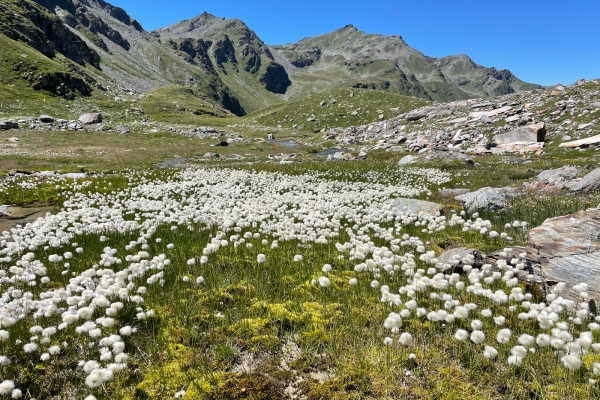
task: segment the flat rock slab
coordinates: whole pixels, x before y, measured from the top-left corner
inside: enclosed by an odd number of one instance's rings
[[[569,190],[577,192],[594,192],[600,190],[600,168],[597,168],[585,176],[579,181],[569,186]]]
[[[511,142],[513,143],[500,144],[492,148],[492,153],[495,154],[514,153],[525,154],[534,153],[538,155],[543,154],[544,148],[544,142]]]
[[[530,246],[538,250],[540,259],[542,273],[547,282],[566,282],[566,295],[573,297],[573,286],[586,282],[589,286],[588,294],[596,301],[600,299],[600,210],[590,210],[588,211],[581,211],[574,214],[548,219],[539,227],[530,230],[528,239]]]
[[[560,144],[559,147],[564,148],[570,148],[585,147],[587,146],[600,144],[600,135],[590,137],[574,141],[563,143]]]
[[[402,213],[406,215],[411,214],[418,214],[422,213],[430,215],[435,215],[442,212],[442,208],[439,204],[431,202],[421,200],[405,198],[400,198],[398,199],[393,199],[388,202],[396,213]]]

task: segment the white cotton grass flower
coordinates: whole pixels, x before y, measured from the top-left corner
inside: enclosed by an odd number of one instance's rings
[[[187,265],[189,266],[191,266],[195,265],[196,261],[195,258],[192,258],[187,260]]]
[[[14,399],[18,399],[22,397],[22,391],[20,389],[16,388],[12,390],[11,394],[11,398]]]
[[[3,342],[9,339],[9,332],[5,330],[0,330],[0,342]]]
[[[512,334],[511,333],[510,329],[506,328],[499,330],[496,336],[496,339],[498,343],[503,344],[509,342]]]
[[[526,334],[521,334],[523,335],[519,336],[518,341],[521,345],[526,346],[530,346],[534,343],[535,339],[533,336]]]
[[[462,341],[464,341],[469,338],[469,332],[463,329],[458,329],[455,334],[454,336],[457,340]]]
[[[471,341],[476,344],[480,344],[484,342],[485,340],[485,333],[482,331],[478,330],[474,330],[471,334],[470,337]]]
[[[15,387],[14,382],[11,380],[5,380],[1,383],[0,384],[0,395],[6,395],[10,394]]]
[[[484,357],[489,358],[487,359],[492,359],[496,358],[498,354],[498,350],[491,346],[486,345],[483,353]]]
[[[582,366],[582,361],[578,355],[574,354],[568,354],[561,359],[565,367],[572,371],[577,370]]]
[[[204,277],[200,276],[196,278],[196,284],[200,284],[204,283],[205,280]]]
[[[0,357],[0,366],[8,366],[12,363],[10,359],[6,356],[2,355]]]
[[[498,317],[494,317],[494,322],[497,324],[495,325],[501,326],[505,325],[506,319],[504,316],[496,316]]]
[[[385,337],[383,343],[387,346],[391,346],[393,343],[393,339],[390,337]]]
[[[413,340],[413,338],[411,334],[407,332],[405,332],[401,334],[399,338],[399,341],[402,345],[409,346],[412,344]]]
[[[483,325],[483,323],[479,320],[472,320],[470,325],[473,330],[478,330],[482,329]]]
[[[356,278],[350,278],[349,281],[349,285],[354,286],[356,286],[358,282]]]
[[[551,339],[549,335],[545,334],[539,334],[536,339],[536,344],[540,347],[545,347],[550,346],[551,342]]]
[[[322,272],[327,273],[327,272],[331,272],[332,270],[332,266],[329,264],[325,264],[322,268]]]
[[[184,277],[183,275],[182,281],[187,283],[188,282],[190,281],[190,277],[186,275]]]
[[[28,343],[24,345],[23,349],[25,353],[29,353],[34,352],[38,350],[38,345],[35,343]]]
[[[303,261],[303,256],[298,254],[296,255],[294,255],[293,260],[295,262],[299,262]]]
[[[318,280],[321,287],[330,287],[331,283],[330,279],[324,276],[320,276]]]
[[[483,317],[488,318],[492,317],[493,314],[491,310],[489,309],[484,309],[483,311],[482,309],[480,313]]]
[[[258,254],[257,257],[257,262],[260,263],[264,263],[266,260],[266,255],[264,254]]]

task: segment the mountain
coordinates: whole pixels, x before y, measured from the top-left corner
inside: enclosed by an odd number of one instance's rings
[[[134,94],[157,93],[161,104],[168,103],[170,90],[178,100],[161,109],[221,116],[228,114],[243,115],[268,106],[303,98],[313,93],[344,87],[369,88],[410,95],[429,100],[444,100],[494,96],[539,87],[519,81],[509,70],[499,71],[477,65],[467,55],[453,56],[438,59],[427,57],[409,46],[398,36],[387,37],[360,32],[354,26],[347,26],[331,33],[283,46],[267,46],[251,29],[238,19],[224,19],[206,13],[149,33],[124,10],[101,0],[3,0],[0,4],[0,55],[3,60],[0,85],[14,97],[36,98],[34,91],[67,101],[86,98],[105,105],[125,93]],[[195,101],[198,96],[207,101]]]
[[[283,46],[274,46],[270,49],[285,67],[293,82],[292,89],[295,96],[302,96],[318,88],[349,87],[357,87],[377,89],[412,95],[426,99],[444,101],[502,95],[525,90],[533,90],[541,86],[526,83],[518,79],[509,71],[483,67],[475,63],[466,55],[449,56],[442,58],[431,58],[412,48],[399,36],[386,36],[365,33],[350,24],[340,29],[328,34],[302,40],[297,43]]]

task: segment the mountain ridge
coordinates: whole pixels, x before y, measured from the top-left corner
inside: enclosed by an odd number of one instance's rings
[[[277,46],[269,46],[239,18],[226,19],[206,13],[149,32],[123,9],[102,0],[7,0],[0,7],[0,40],[17,40],[25,43],[51,59],[58,53],[66,58],[63,81],[83,79],[89,87],[85,90],[67,89],[57,91],[53,84],[42,85],[44,90],[55,96],[73,96],[86,95],[98,89],[117,95],[121,92],[143,93],[163,87],[177,85],[206,93],[222,108],[239,116],[272,105],[305,97],[311,94],[333,89],[347,87],[376,89],[438,101],[492,96],[540,87],[520,80],[509,71],[482,67],[465,55],[431,58],[411,47],[398,35],[387,36],[366,33],[349,24],[330,33],[302,39],[296,43]]]

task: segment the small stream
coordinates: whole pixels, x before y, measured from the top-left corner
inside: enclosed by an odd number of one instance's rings
[[[51,205],[47,205],[27,206],[23,207],[0,205],[0,233],[4,231],[9,231],[18,226],[23,226],[30,222],[33,222],[40,217],[44,217],[48,212],[52,213],[56,212],[56,208]]]

